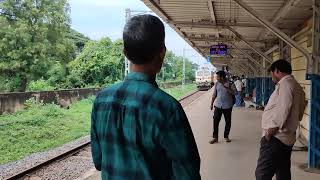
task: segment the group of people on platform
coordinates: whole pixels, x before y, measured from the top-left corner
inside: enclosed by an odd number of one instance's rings
[[[132,17],[126,24],[123,32],[124,54],[132,62],[131,71],[123,81],[101,91],[96,97],[91,114],[91,144],[93,161],[96,169],[102,172],[101,176],[103,180],[124,180],[128,179],[143,180],[200,180],[200,157],[195,139],[187,117],[182,107],[178,101],[160,89],[155,80],[162,66],[166,52],[165,39],[165,26],[159,18],[151,15],[141,15]],[[275,173],[278,180],[291,180],[290,161],[292,147],[296,139],[295,132],[302,117],[305,105],[303,90],[291,74],[291,64],[284,60],[278,60],[272,64],[269,70],[273,80],[277,85],[262,116],[262,133],[260,153],[255,174],[257,180],[271,180]],[[218,81],[214,86],[210,109],[214,111],[213,119],[214,123],[212,139],[209,143],[213,144],[219,141],[218,126],[223,113],[226,123],[224,134],[225,142],[231,142],[230,134],[232,118],[232,110],[235,103],[241,104],[240,99],[246,84],[238,79],[233,83],[229,82],[224,71],[219,71],[216,76]],[[232,169],[227,169],[228,173],[232,173]]]

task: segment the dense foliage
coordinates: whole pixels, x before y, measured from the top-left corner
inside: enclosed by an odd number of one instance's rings
[[[59,89],[87,87],[102,87],[120,81],[124,78],[124,66],[123,43],[121,39],[113,42],[108,38],[103,38],[97,41],[92,40],[75,30],[70,28],[70,8],[67,0],[1,0],[0,6],[0,92],[25,91],[35,91]],[[169,50],[166,55],[162,71],[158,75],[157,79],[159,82],[178,81],[182,81],[183,57],[177,56]],[[186,59],[186,80],[194,80],[194,72],[197,66]]]
[[[181,81],[183,77],[183,57],[179,56],[176,56],[172,51],[168,51],[166,54],[164,62],[161,73],[159,73],[158,78],[158,80],[166,81],[170,81],[174,80],[177,81]],[[190,60],[186,59],[185,60],[185,76],[186,80],[193,81],[195,80],[195,72],[198,67],[198,65],[194,63],[190,62]]]
[[[77,54],[81,53],[85,45],[90,39],[79,32],[73,29],[70,29],[70,31],[68,35],[66,36],[73,41],[75,46],[76,46],[76,54]]]
[[[74,46],[71,40],[67,36],[70,29],[70,17],[69,13],[70,9],[66,0],[5,0],[0,2],[0,69],[1,75],[6,77],[5,84],[9,91],[25,91],[27,87],[28,82],[44,77],[52,65],[58,62],[65,66],[73,58],[74,52]]]
[[[124,65],[124,57],[122,48],[123,44],[121,40],[113,42],[108,38],[103,38],[99,41],[92,41],[88,42],[84,48],[82,53],[78,55],[76,59],[69,64],[70,75],[67,78],[69,88],[70,87],[77,87],[95,86],[100,87],[111,84],[115,82],[123,79]]]

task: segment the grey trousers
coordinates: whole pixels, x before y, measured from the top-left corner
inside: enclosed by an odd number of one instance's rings
[[[288,146],[282,143],[281,141],[274,137],[271,137],[270,141],[267,141],[264,136],[261,140],[260,154],[259,157],[255,174],[256,176],[256,180],[272,180],[273,175],[276,175],[276,180],[291,180],[291,159],[292,147],[294,146]]]

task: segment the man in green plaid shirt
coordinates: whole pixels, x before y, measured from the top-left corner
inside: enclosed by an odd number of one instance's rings
[[[165,37],[165,32],[163,23],[157,17],[150,15],[142,15],[131,18],[126,25],[123,32],[124,48],[124,52],[126,56],[132,63],[132,72],[128,74],[124,81],[107,88],[98,94],[93,106],[91,122],[91,140],[93,161],[97,170],[102,171],[102,180],[126,180],[130,179],[141,180],[168,180],[172,179],[183,180],[200,180],[200,158],[193,134],[187,118],[181,105],[172,97],[160,89],[155,81],[156,74],[160,71],[165,56],[166,50],[164,41]]]

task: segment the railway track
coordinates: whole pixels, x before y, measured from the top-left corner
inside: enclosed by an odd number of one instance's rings
[[[78,165],[84,162],[88,164],[90,160],[90,166],[92,166],[90,150],[91,150],[90,145],[90,139],[88,139],[76,146],[71,148],[66,151],[55,156],[38,164],[31,167],[25,169],[20,172],[13,175],[4,179],[9,180],[23,179],[32,180],[55,179],[77,179],[72,174],[66,175],[61,175],[64,173],[58,169],[63,167],[63,163],[67,163],[67,169],[68,173],[75,173],[69,165],[71,164]],[[206,92],[202,91],[196,91],[184,97],[179,100],[182,106],[184,107],[194,101]],[[78,174],[80,174],[88,170],[85,165]],[[68,158],[72,159],[76,159],[77,162],[72,163]],[[51,174],[59,177],[50,177]],[[44,174],[48,171],[51,173],[48,174]],[[56,171],[58,172],[51,172]],[[79,161],[80,158],[80,163]]]

